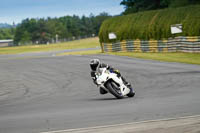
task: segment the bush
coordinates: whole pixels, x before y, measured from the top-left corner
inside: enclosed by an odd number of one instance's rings
[[[110,42],[112,41],[108,39],[108,34],[113,31],[117,36],[117,41],[127,40],[140,39],[145,40],[154,39],[158,40],[159,39],[164,39],[177,36],[199,36],[200,34],[200,7],[199,5],[193,6],[195,5],[192,6],[183,7],[177,8],[170,8],[159,10],[155,10],[136,13],[123,16],[119,16],[111,18],[103,22],[102,26],[101,26],[99,34],[100,42]],[[174,35],[171,34],[170,28],[172,24],[182,24],[183,26],[183,33],[178,34]]]

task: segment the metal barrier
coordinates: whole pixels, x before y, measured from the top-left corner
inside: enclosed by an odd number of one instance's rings
[[[200,37],[174,37],[176,38],[165,40],[151,40],[145,41],[147,40],[142,40],[124,41],[110,44],[104,43],[102,43],[102,51],[105,52],[193,52],[200,52]]]

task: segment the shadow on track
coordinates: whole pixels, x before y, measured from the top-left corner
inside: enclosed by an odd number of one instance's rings
[[[117,100],[118,102],[118,100],[122,101],[123,100],[132,99],[128,97],[124,97],[123,99],[118,99],[114,97],[109,97],[111,98],[105,97],[107,98],[92,98],[87,100],[90,101],[110,101],[114,100],[112,101]]]
[[[112,98],[96,98],[88,99],[88,101],[108,101],[115,100],[119,100],[119,99],[112,97],[114,98],[110,97]]]

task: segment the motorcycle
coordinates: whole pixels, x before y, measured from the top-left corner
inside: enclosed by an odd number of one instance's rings
[[[116,73],[111,72],[105,68],[100,68],[94,73],[93,77],[96,78],[95,81],[97,85],[97,87],[102,89],[106,91],[107,92],[111,93],[113,95],[118,99],[121,99],[125,97],[126,96],[130,97],[134,97],[135,93],[135,92],[131,86],[129,86],[129,87],[125,85],[121,77],[118,77]]]

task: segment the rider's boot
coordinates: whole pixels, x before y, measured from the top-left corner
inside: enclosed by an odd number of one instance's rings
[[[131,84],[128,82],[126,80],[122,75],[121,77],[125,85],[129,88],[131,88]]]
[[[117,70],[113,71],[117,74],[117,76],[122,78],[122,80],[124,83],[128,88],[132,88],[130,83],[126,81],[126,80],[121,74],[118,70],[116,71]]]
[[[107,91],[100,87],[100,91],[99,89],[100,93],[101,94],[103,95],[109,93]]]

